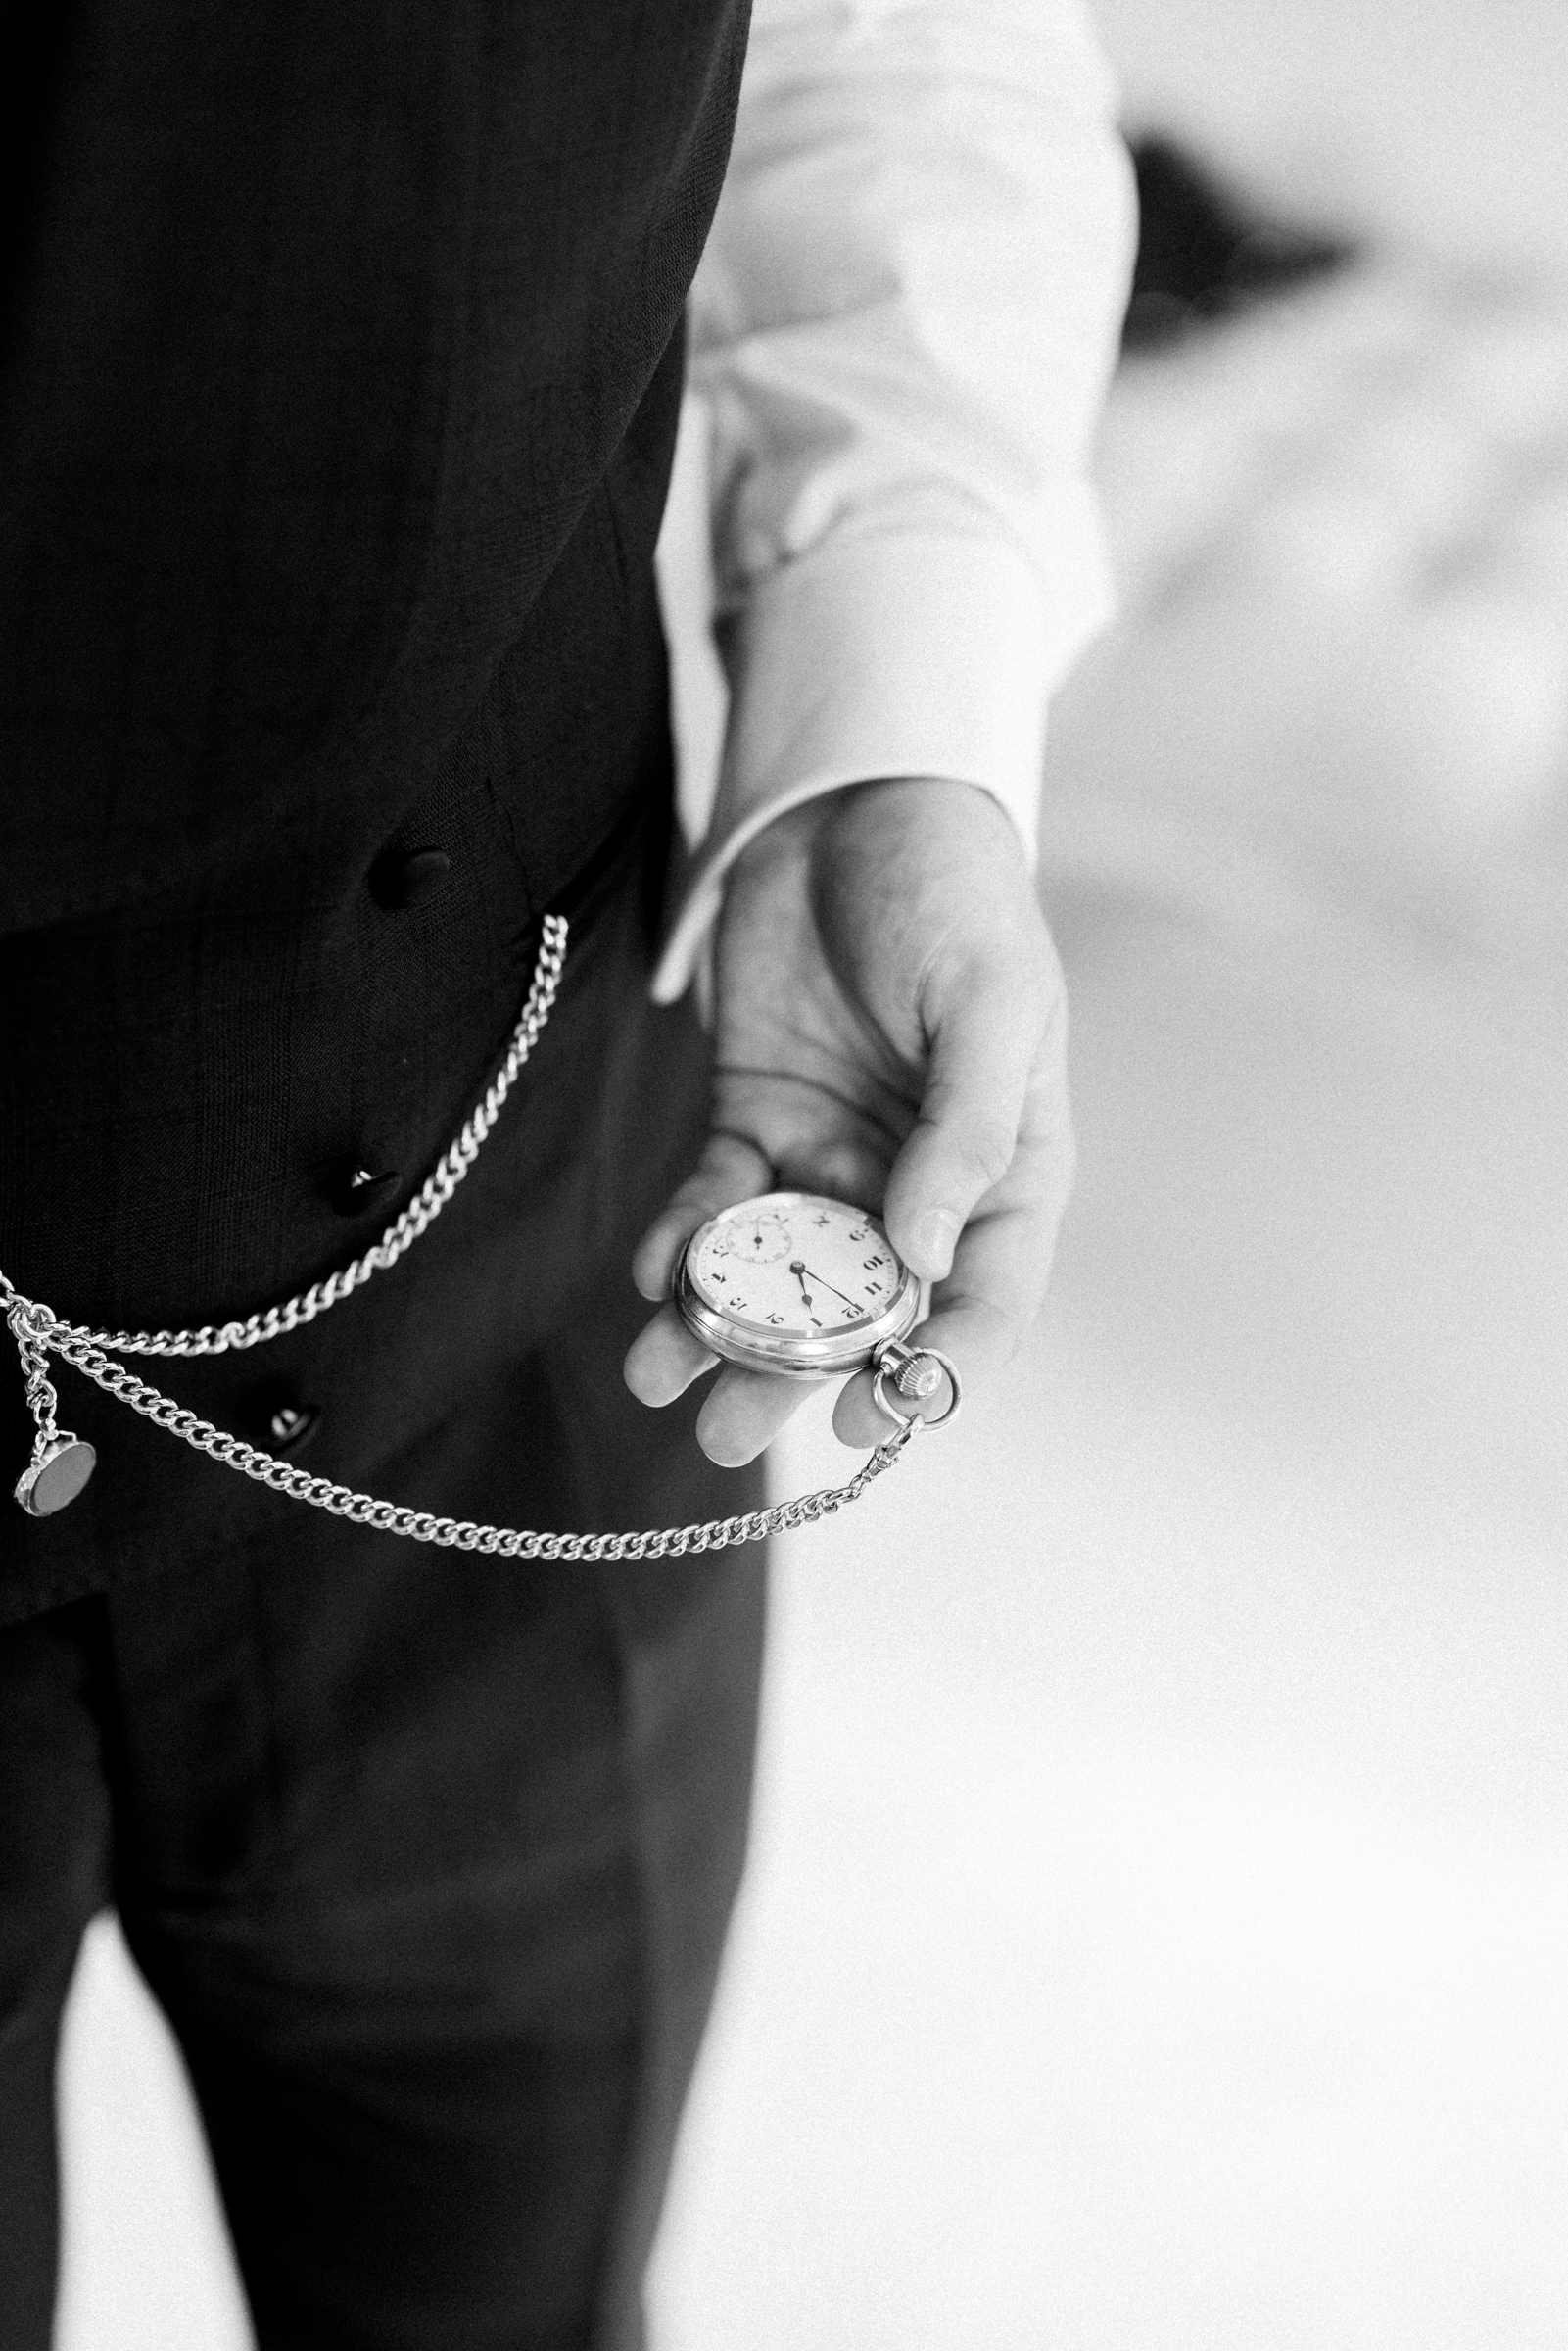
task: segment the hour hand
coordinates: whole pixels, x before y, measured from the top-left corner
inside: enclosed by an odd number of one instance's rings
[[[805,1268],[802,1261],[791,1261],[789,1270],[796,1277],[802,1292],[802,1296],[813,1326],[820,1329],[822,1325],[813,1312],[814,1301],[805,1283]]]

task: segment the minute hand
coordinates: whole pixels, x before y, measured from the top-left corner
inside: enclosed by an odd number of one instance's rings
[[[811,1278],[839,1297],[843,1303],[851,1306],[857,1313],[862,1311],[861,1303],[850,1298],[834,1285],[827,1281],[808,1267],[803,1266],[802,1271],[810,1274]]]

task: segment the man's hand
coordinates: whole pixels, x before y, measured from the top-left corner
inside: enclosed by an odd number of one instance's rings
[[[716,944],[715,1080],[710,1136],[698,1166],[640,1243],[632,1271],[644,1297],[667,1301],[676,1265],[692,1231],[721,1208],[776,1187],[821,1191],[880,1211],[898,1255],[936,1287],[921,1339],[950,1354],[968,1384],[1008,1363],[1041,1303],[1071,1176],[1072,1149],[1065,1072],[1066,1011],[1061,974],[1012,824],[987,794],[969,785],[920,777],[873,783],[834,792],[774,822],[747,847],[729,880]],[[761,1452],[808,1392],[801,1384],[726,1364],[697,1420],[699,1442],[716,1463],[738,1465]],[[648,1405],[669,1404],[716,1362],[666,1302],[628,1352],[625,1378]],[[849,1381],[833,1413],[843,1441],[865,1447],[889,1434],[864,1371]]]

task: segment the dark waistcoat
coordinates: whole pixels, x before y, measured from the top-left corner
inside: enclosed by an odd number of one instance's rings
[[[215,1320],[270,1303],[364,1246],[444,1148],[505,1039],[538,939],[538,919],[669,793],[666,684],[650,569],[681,393],[681,313],[723,176],[745,39],[745,0],[88,0],[69,15],[27,128],[0,424],[0,1268],[71,1319],[134,1327]],[[355,1167],[399,1177],[366,1227],[336,1213]],[[26,1428],[4,1369],[5,1483]]]

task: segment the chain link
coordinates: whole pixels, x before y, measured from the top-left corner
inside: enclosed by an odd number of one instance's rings
[[[589,1534],[514,1529],[438,1516],[387,1502],[305,1471],[223,1431],[111,1360],[116,1355],[194,1358],[246,1350],[311,1321],[401,1257],[440,1215],[477,1157],[552,1010],[564,964],[568,926],[563,917],[546,915],[532,983],[503,1061],[486,1093],[414,1199],[361,1257],[279,1305],[217,1326],[151,1332],[105,1332],[71,1324],[19,1292],[0,1270],[0,1305],[18,1347],[36,1429],[35,1464],[59,1439],[57,1394],[48,1376],[48,1354],[56,1353],[118,1401],[218,1463],[282,1495],[360,1525],[437,1546],[505,1558],[575,1561],[637,1560],[721,1549],[802,1528],[859,1499],[871,1482],[892,1465],[924,1423],[911,1415],[844,1485],[814,1492],[762,1511],[661,1530]]]
[[[61,1433],[57,1424],[58,1395],[48,1376],[46,1350],[35,1331],[31,1318],[41,1311],[18,1294],[4,1275],[0,1272],[0,1288],[6,1300],[6,1319],[19,1350],[24,1376],[26,1402],[37,1427],[35,1452],[38,1458],[57,1443]]]

